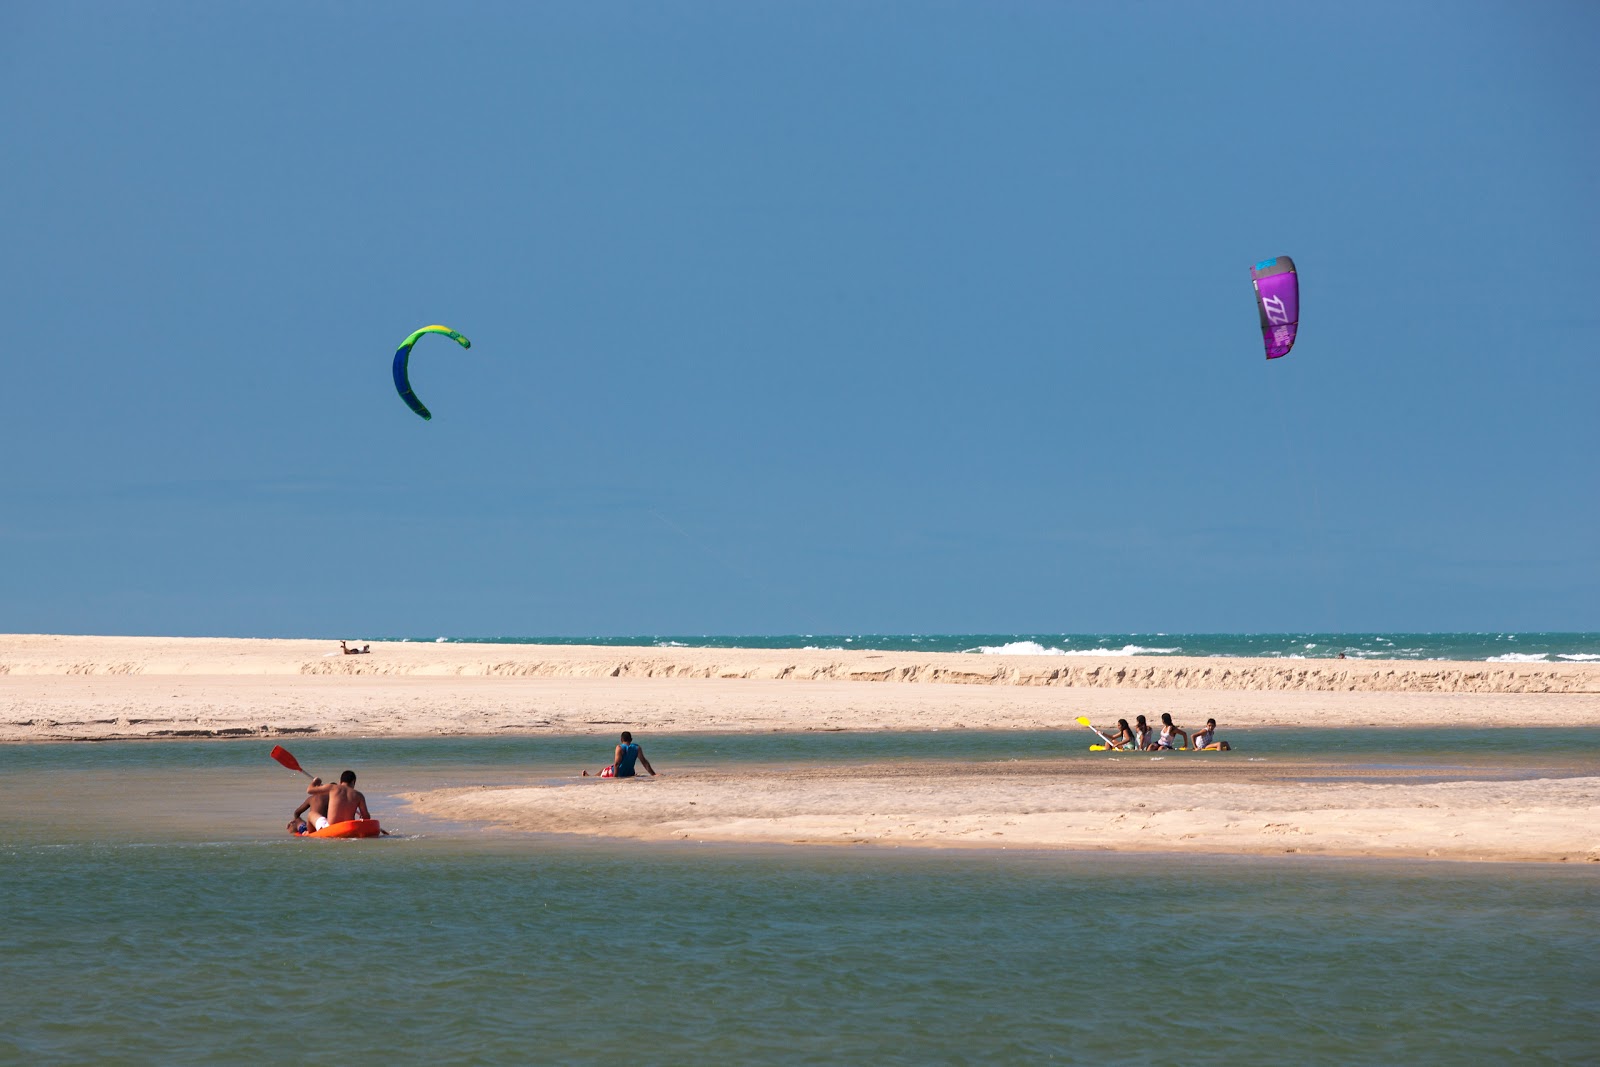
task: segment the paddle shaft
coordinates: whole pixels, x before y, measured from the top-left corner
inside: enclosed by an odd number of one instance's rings
[[[1087,727],[1105,742],[1108,750],[1113,750],[1117,747],[1113,742],[1096,728],[1092,724],[1086,717],[1080,716],[1075,720]]]

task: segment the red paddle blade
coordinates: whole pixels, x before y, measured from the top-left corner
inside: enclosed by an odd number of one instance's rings
[[[279,746],[274,746],[270,753],[271,758],[290,770],[302,773],[306,773],[291,753]]]

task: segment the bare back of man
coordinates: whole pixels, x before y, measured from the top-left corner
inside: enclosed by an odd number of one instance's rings
[[[339,783],[309,787],[307,792],[312,795],[323,795],[327,797],[329,823],[334,824],[359,819],[370,819],[371,817],[364,794],[354,788],[356,777],[353,771],[346,770],[341,774]]]

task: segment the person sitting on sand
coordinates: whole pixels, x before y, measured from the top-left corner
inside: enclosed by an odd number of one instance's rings
[[[1175,737],[1182,735],[1184,747],[1188,747],[1189,737],[1187,732],[1174,724],[1170,713],[1162,713],[1161,719],[1163,725],[1159,736],[1151,748],[1155,750],[1173,750],[1178,747],[1174,742]]]
[[[364,644],[360,650],[360,654],[370,654],[371,652],[370,644]]]
[[[620,736],[620,742],[615,749],[613,763],[601,772],[602,777],[626,778],[636,776],[635,763],[641,764],[652,777],[657,774],[643,753],[641,746],[634,742],[630,731],[623,731]]]
[[[1146,750],[1153,747],[1150,738],[1152,730],[1143,714],[1136,716],[1134,729],[1135,739],[1135,749]]]
[[[329,804],[327,795],[310,795],[294,812],[287,827],[292,833],[304,833],[324,829],[330,823],[327,816]],[[311,786],[315,787],[323,784],[321,778],[312,778]],[[311,817],[301,820],[309,810]]]
[[[346,770],[341,773],[338,783],[325,785],[313,783],[307,790],[309,795],[327,797],[327,819],[329,825],[359,819],[371,819],[371,815],[364,795],[355,789],[356,773],[350,770]]]
[[[1120,718],[1118,722],[1118,732],[1107,737],[1112,749],[1120,750],[1129,745],[1136,745],[1136,737],[1125,718]]]

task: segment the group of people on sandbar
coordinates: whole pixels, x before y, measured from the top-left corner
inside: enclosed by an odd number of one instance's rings
[[[371,654],[370,644],[366,644],[359,648],[349,648],[346,640],[340,640],[341,652],[345,655],[352,655]]]
[[[1160,731],[1158,735],[1143,714],[1137,715],[1131,728],[1127,719],[1118,719],[1118,732],[1105,737],[1110,747],[1117,750],[1170,751],[1184,748],[1195,750],[1228,751],[1231,747],[1227,741],[1216,739],[1216,722],[1214,718],[1208,719],[1204,727],[1192,735],[1174,722],[1170,713],[1162,713]]]

